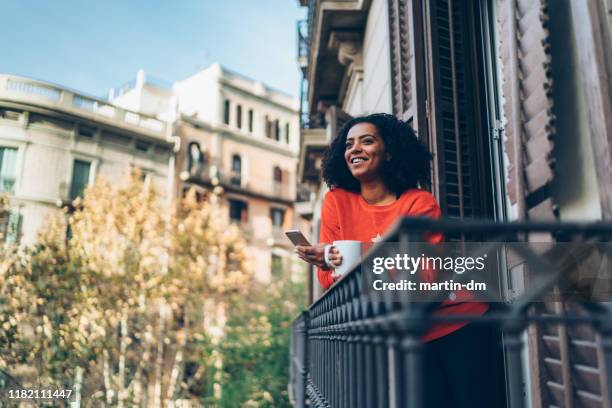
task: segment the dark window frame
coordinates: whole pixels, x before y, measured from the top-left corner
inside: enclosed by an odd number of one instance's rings
[[[224,103],[223,123],[229,126],[230,122],[230,113],[231,105],[229,99],[225,99],[224,102]]]
[[[239,103],[236,107],[236,125],[238,129],[242,129],[242,107]]]
[[[70,185],[69,198],[72,200],[82,196],[85,189],[89,184],[91,178],[92,162],[85,160],[76,158],[73,161],[72,171]],[[83,164],[83,168],[87,168],[86,176],[79,180],[74,177],[77,176],[77,167]],[[80,174],[78,177],[81,178]]]
[[[249,109],[248,112],[248,131],[251,133],[253,133],[254,125],[254,113],[253,109]]]
[[[0,192],[14,193],[17,182],[18,174],[18,169],[17,169],[19,158],[19,149],[15,147],[9,146],[0,146]],[[13,178],[9,179],[6,175],[2,175],[2,171],[3,163],[5,159],[5,153],[10,150],[13,155],[14,153],[14,159]],[[6,185],[8,181],[11,187],[5,188],[5,183]]]
[[[248,202],[243,200],[231,198],[228,201],[228,206],[229,216],[230,222],[235,222],[244,223],[248,222]]]

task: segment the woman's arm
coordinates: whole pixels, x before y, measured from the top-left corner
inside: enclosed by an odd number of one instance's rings
[[[416,217],[426,217],[434,219],[439,219],[441,216],[441,210],[434,196],[430,193],[423,190],[415,200],[413,204],[405,215]],[[443,239],[443,233],[426,233],[423,238],[427,243],[440,243]]]
[[[325,196],[322,205],[321,216],[320,237],[319,242],[331,244],[336,240],[342,239],[340,226],[335,198],[334,194],[329,190]],[[317,271],[317,276],[320,283],[327,290],[335,281],[339,277],[334,274],[334,270],[327,267],[319,267]],[[336,248],[332,248],[330,255],[333,266],[339,266],[342,261],[341,255]]]
[[[335,271],[324,261],[324,252],[325,246],[340,238],[340,229],[338,221],[336,208],[333,196],[328,192],[323,199],[320,232],[320,243],[309,246],[296,246],[295,251],[299,258],[317,267],[317,277],[321,285],[326,289],[330,287],[339,276],[335,274]],[[332,267],[338,267],[342,262],[342,256],[337,248],[331,248],[329,256],[329,262]]]
[[[426,191],[423,191],[420,197],[417,198],[406,215],[417,217],[426,217],[434,219],[439,219],[441,216],[441,210],[434,196],[430,193]],[[438,272],[433,268],[424,268],[421,272],[423,281],[428,282],[434,282],[438,280]],[[438,232],[439,233],[427,233],[423,235],[423,240],[431,244],[436,244],[443,241],[443,234]]]

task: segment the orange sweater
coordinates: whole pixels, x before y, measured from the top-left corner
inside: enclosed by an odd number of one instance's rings
[[[326,243],[331,243],[335,240],[358,240],[366,244],[371,244],[380,238],[394,222],[403,216],[424,216],[438,219],[441,215],[441,211],[433,195],[426,191],[417,189],[411,189],[406,191],[393,203],[385,205],[369,205],[360,194],[351,192],[340,188],[335,188],[327,193],[323,201],[319,242]],[[435,314],[483,315],[488,309],[488,304],[476,302],[460,302],[444,301]],[[456,331],[468,323],[462,322],[454,323],[436,323],[423,335],[423,341],[430,341]],[[324,288],[328,289],[334,282],[330,271],[318,269],[317,274],[319,281]],[[430,243],[438,243],[443,240],[443,236],[440,232],[423,237]]]

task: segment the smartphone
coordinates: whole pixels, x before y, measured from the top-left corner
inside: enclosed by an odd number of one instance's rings
[[[289,230],[284,232],[286,235],[292,243],[296,246],[300,245],[303,246],[312,246],[300,230]]]

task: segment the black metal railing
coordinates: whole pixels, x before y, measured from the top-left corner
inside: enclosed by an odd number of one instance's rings
[[[327,124],[324,113],[309,114],[307,111],[301,112],[301,129],[321,129],[326,128]]]
[[[505,392],[501,406],[507,405],[513,408],[526,406],[525,387],[529,387],[524,376],[524,332],[531,324],[591,325],[600,334],[604,365],[600,369],[607,373],[599,378],[612,380],[612,305],[605,303],[582,303],[581,307],[587,313],[547,315],[532,312],[535,301],[541,299],[541,295],[556,285],[556,279],[544,279],[510,301],[497,303],[493,311],[482,316],[433,315],[432,312],[439,303],[399,301],[397,295],[390,293],[374,299],[368,291],[363,291],[363,265],[375,257],[380,246],[376,246],[365,255],[361,263],[339,280],[294,321],[291,354],[291,392],[297,407],[427,407],[423,392],[423,368],[424,349],[421,337],[430,323],[441,321],[467,321],[496,328],[503,333]],[[498,245],[505,242],[521,242],[526,235],[534,233],[548,233],[560,240],[578,242],[609,242],[612,235],[612,223],[601,222],[589,223],[535,222],[495,223],[483,221],[435,220],[408,217],[399,221],[385,237],[385,242],[398,242],[400,250],[406,253],[412,244],[419,241],[425,232],[441,232],[445,234],[479,234],[488,245]],[[523,257],[526,266],[546,269],[540,253],[525,252]],[[612,400],[612,387],[603,382],[600,388],[604,400]],[[296,397],[306,395],[305,401]]]
[[[299,407],[305,406],[306,402],[306,379],[307,373],[305,364],[307,360],[306,350],[307,334],[308,312],[304,311],[295,319],[292,325],[292,334],[290,346],[290,371],[289,392],[290,398],[293,404]]]
[[[309,41],[308,32],[308,20],[301,20],[297,22],[297,36],[298,40],[297,53],[297,57],[299,65],[302,70],[302,74],[306,76],[307,65],[308,67],[309,49],[310,45]]]
[[[296,196],[296,202],[310,202],[312,198],[313,193],[311,191],[307,186],[303,184],[299,184],[297,187]]]

